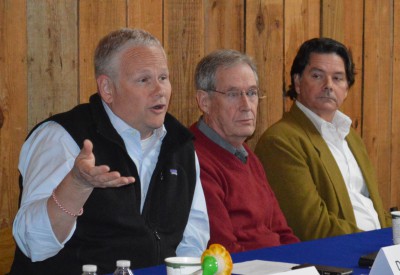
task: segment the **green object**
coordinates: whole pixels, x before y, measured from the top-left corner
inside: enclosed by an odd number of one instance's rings
[[[202,265],[203,275],[214,275],[217,273],[218,269],[218,262],[216,258],[212,256],[205,256],[203,260]]]

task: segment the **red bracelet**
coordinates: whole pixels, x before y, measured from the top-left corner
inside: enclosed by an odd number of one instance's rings
[[[71,212],[62,206],[57,199],[55,195],[55,188],[52,193],[52,198],[59,208],[66,213],[74,217],[77,217],[82,215],[83,213],[83,208],[81,208],[77,214],[75,214]]]

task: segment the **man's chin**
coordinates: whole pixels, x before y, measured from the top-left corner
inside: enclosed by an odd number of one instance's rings
[[[254,134],[255,130],[253,127],[250,129],[244,129],[244,130],[240,132],[240,136],[245,137],[247,139],[249,138]]]
[[[150,124],[152,126],[150,127],[154,129],[154,130],[159,128],[163,126],[164,122],[164,119],[157,121]]]

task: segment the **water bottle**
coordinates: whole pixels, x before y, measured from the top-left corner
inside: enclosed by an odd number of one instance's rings
[[[118,260],[116,263],[117,268],[113,274],[114,275],[134,275],[133,271],[130,268],[130,264],[131,264],[129,260]]]
[[[83,271],[82,275],[97,275],[97,266],[95,265],[86,264],[88,265],[83,265],[82,270]]]

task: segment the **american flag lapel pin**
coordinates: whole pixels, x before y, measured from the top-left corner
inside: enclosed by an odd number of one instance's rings
[[[173,175],[177,176],[178,174],[177,169],[170,169],[170,174]]]

